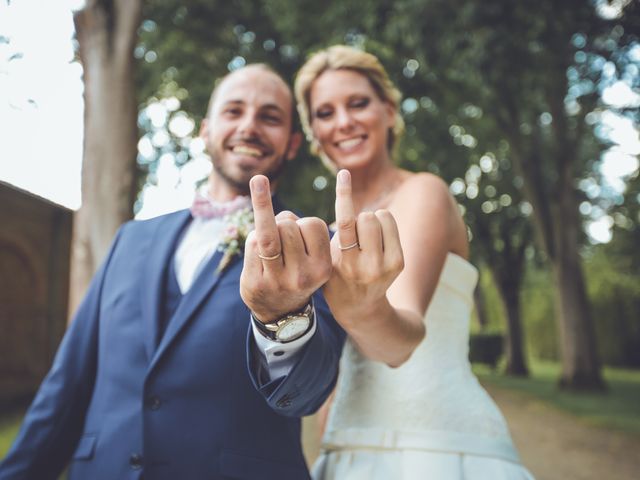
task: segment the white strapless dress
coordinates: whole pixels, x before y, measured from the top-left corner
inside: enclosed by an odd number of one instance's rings
[[[521,464],[502,414],[472,373],[468,357],[469,324],[478,272],[469,262],[451,252],[447,258],[437,287],[425,317],[427,335],[406,363],[396,369],[364,358],[348,340],[342,355],[336,393],[328,419],[320,455],[312,470],[314,480],[401,480],[418,479],[449,480],[532,480],[533,476]]]

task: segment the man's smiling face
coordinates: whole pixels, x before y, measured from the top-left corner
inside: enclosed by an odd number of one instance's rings
[[[255,174],[263,174],[273,180],[277,178],[284,166],[285,161],[294,157],[300,140],[297,135],[292,135],[292,96],[286,84],[275,74],[265,68],[254,66],[242,69],[227,76],[216,90],[207,119],[203,123],[200,134],[204,141],[213,163],[214,171],[212,175],[217,176],[230,187],[241,194],[247,194],[249,181]]]

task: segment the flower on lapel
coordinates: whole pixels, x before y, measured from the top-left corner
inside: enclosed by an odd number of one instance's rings
[[[218,245],[217,250],[224,253],[215,273],[222,273],[236,254],[240,256],[243,254],[245,242],[249,233],[254,229],[254,217],[252,207],[246,207],[224,216],[223,221],[227,224],[226,228]]]

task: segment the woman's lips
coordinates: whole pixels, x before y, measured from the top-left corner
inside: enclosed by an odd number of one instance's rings
[[[353,138],[336,142],[336,145],[339,149],[349,151],[347,150],[352,150],[356,148],[362,144],[366,140],[366,136],[361,136]]]

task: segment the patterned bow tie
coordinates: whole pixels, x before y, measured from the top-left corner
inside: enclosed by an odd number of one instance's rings
[[[251,207],[251,199],[247,196],[239,196],[232,200],[227,202],[217,202],[198,192],[190,209],[193,217],[198,218],[206,219],[221,218],[242,209]]]

